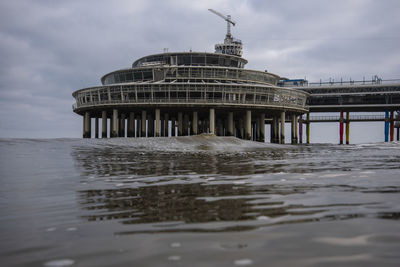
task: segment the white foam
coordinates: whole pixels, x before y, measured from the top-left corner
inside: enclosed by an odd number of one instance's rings
[[[181,260],[181,256],[177,255],[171,255],[173,256],[169,256],[168,259],[168,260],[173,261],[177,261]]]
[[[68,259],[58,259],[60,260],[55,260],[46,262],[44,265],[44,266],[51,267],[60,267],[73,265],[75,263],[74,260]]]
[[[239,260],[235,260],[234,263],[235,265],[242,266],[252,265],[253,263],[254,262],[250,259],[237,259]]]
[[[171,242],[170,247],[174,248],[178,248],[182,246],[181,245],[179,242],[173,242],[175,243],[172,243]]]

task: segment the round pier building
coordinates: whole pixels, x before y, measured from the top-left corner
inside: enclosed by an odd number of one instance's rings
[[[194,135],[205,133],[210,133],[220,136],[234,136],[248,140],[265,141],[265,123],[271,124],[271,143],[284,142],[284,128],[286,119],[292,122],[292,142],[297,143],[297,118],[308,111],[306,104],[307,92],[277,86],[280,76],[271,73],[245,69],[247,61],[241,57],[241,52],[222,53],[218,44],[217,53],[206,53],[190,52],[174,53],[168,52],[147,56],[136,60],[130,68],[113,71],[101,77],[101,85],[77,90],[72,94],[76,101],[73,106],[73,111],[83,117],[83,138],[134,137],[160,137]]]

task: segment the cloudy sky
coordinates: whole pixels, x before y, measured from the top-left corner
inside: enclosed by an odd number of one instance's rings
[[[82,132],[82,118],[72,112],[73,99],[71,93],[80,88],[99,85],[101,76],[116,69],[129,67],[134,60],[145,55],[162,52],[164,48],[174,51],[202,51],[213,52],[214,43],[223,41],[226,29],[226,23],[206,9],[211,8],[232,16],[237,23],[232,34],[244,42],[244,57],[249,60],[247,68],[267,71],[291,78],[306,78],[310,81],[336,79],[369,79],[376,74],[385,79],[400,78],[400,1],[396,0],[244,0],[203,0],[199,1],[179,0],[85,0],[56,1],[52,0],[1,0],[0,7],[0,137],[80,137]],[[383,131],[380,126],[374,128],[378,137]]]

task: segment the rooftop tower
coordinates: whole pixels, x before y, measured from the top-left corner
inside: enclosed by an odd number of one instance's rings
[[[211,12],[224,19],[227,23],[227,32],[223,44],[216,44],[215,47],[215,53],[233,55],[241,57],[242,55],[242,44],[241,40],[233,38],[230,28],[231,24],[235,27],[236,22],[232,20],[230,15],[225,16],[218,12],[212,9],[207,9]]]

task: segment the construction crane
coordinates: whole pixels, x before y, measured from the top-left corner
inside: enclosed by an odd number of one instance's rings
[[[216,44],[215,47],[215,53],[227,54],[232,55],[239,56],[239,58],[242,54],[242,44],[241,40],[237,39],[234,39],[231,33],[231,23],[234,27],[236,23],[236,22],[232,20],[230,15],[225,16],[218,12],[212,9],[207,9],[211,12],[224,19],[227,23],[227,33],[225,37],[224,42],[223,44]]]
[[[207,9],[211,12],[222,18],[226,21],[227,21],[227,37],[230,37],[231,39],[231,34],[230,25],[231,23],[234,27],[236,23],[236,22],[232,20],[230,15],[225,16],[218,12],[212,9]]]

